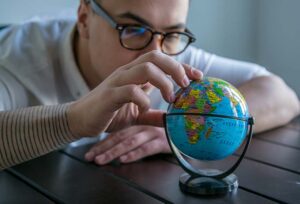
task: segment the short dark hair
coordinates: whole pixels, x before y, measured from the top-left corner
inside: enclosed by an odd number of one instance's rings
[[[90,0],[84,0],[86,4],[87,3],[90,3]],[[99,2],[100,4],[100,0],[96,0],[98,4]]]

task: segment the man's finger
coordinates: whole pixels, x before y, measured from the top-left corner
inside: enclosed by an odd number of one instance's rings
[[[159,127],[164,127],[163,116],[165,112],[160,110],[154,110],[152,109],[144,113],[139,115],[137,122],[138,125],[147,125]]]
[[[147,83],[149,83],[158,88],[161,92],[165,100],[170,102],[172,98],[174,89],[173,84],[169,77],[158,67],[154,64],[150,62],[145,62],[147,63],[142,63],[131,68],[132,69],[124,70],[120,70],[118,73],[117,71],[111,82],[114,87],[124,86],[125,85],[130,84],[143,85]]]
[[[150,142],[153,139],[154,135],[150,134],[147,133],[149,132],[141,132],[141,133],[133,135],[133,136],[127,138],[120,143],[113,147],[107,151],[95,157],[95,162],[100,165],[103,165],[108,163],[115,159],[116,159],[125,154],[137,148],[143,144]]]
[[[123,70],[127,69],[127,70],[138,65],[142,63],[146,63],[148,62],[153,64],[160,68],[166,75],[170,75],[177,84],[182,87],[186,87],[188,82],[188,78],[185,72],[183,65],[171,57],[159,51],[155,50],[150,52],[149,52],[141,56],[135,60],[123,67],[122,68]]]
[[[151,141],[142,145],[138,148],[120,157],[120,161],[123,163],[127,163],[132,162],[138,160],[147,156],[150,156],[162,152],[162,147],[161,140],[157,139],[155,139]]]
[[[201,80],[203,78],[203,74],[200,70],[196,69],[191,66],[187,64],[182,64],[188,77],[193,80]]]
[[[121,132],[117,132],[117,133],[109,135],[107,138],[94,145],[85,155],[85,159],[88,161],[93,161],[97,155],[103,154],[106,151],[120,143],[126,136],[126,134],[124,134]]]

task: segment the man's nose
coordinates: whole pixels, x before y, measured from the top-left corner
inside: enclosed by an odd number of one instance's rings
[[[162,50],[161,43],[162,45],[162,40],[163,36],[159,34],[155,34],[154,36],[153,34],[153,38],[149,45],[146,47],[146,51],[148,52],[150,51],[157,50],[161,51]]]

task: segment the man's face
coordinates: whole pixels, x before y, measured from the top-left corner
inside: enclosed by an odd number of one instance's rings
[[[88,34],[85,40],[86,45],[86,49],[91,66],[89,68],[94,75],[94,80],[96,78],[98,84],[100,83],[116,69],[121,66],[127,64],[141,55],[155,49],[160,50],[160,37],[157,35],[149,45],[145,49],[136,51],[129,50],[121,46],[119,39],[119,32],[108,23],[101,17],[92,12],[90,6],[87,10],[88,16],[86,21]],[[188,10],[188,0],[103,0],[99,2],[105,10],[109,13],[118,24],[136,24],[148,26],[157,31],[163,32],[180,31],[184,31]]]

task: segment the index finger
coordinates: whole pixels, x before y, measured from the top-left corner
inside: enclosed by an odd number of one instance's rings
[[[182,64],[178,62],[169,56],[159,51],[155,50],[141,56],[135,60],[128,64],[123,67],[123,69],[130,69],[130,68],[145,62],[150,62],[154,64],[162,70],[166,75],[170,75],[175,82],[181,87],[185,87],[189,85],[189,80],[187,75],[185,69]]]

